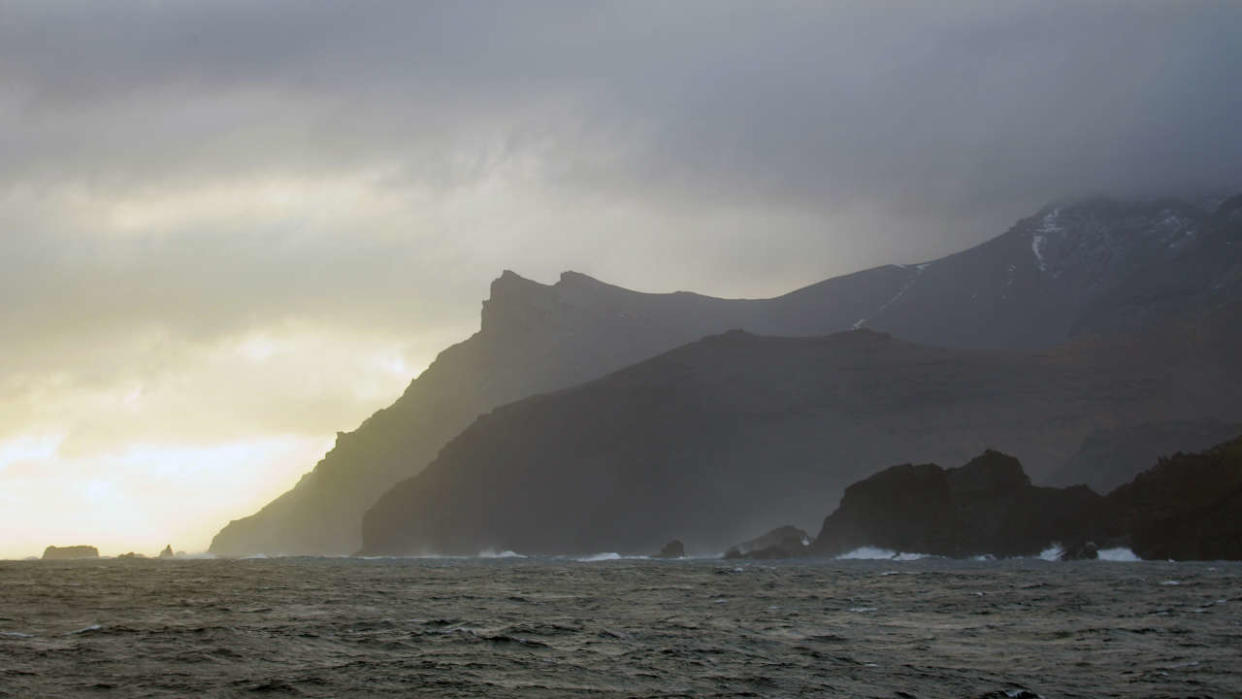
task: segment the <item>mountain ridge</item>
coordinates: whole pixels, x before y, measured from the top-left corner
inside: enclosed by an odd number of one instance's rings
[[[694,552],[718,552],[749,534],[786,522],[800,527],[821,517],[824,505],[877,464],[907,462],[914,456],[958,463],[994,444],[1020,454],[1036,476],[1049,473],[1093,431],[1109,424],[1192,418],[1225,410],[1242,416],[1239,360],[1219,368],[1228,381],[1185,387],[1162,353],[1150,363],[1113,361],[1108,353],[1071,349],[1049,352],[940,348],[916,344],[864,329],[811,338],[765,337],[737,330],[708,337],[578,386],[517,401],[483,415],[449,443],[423,472],[394,486],[364,516],[362,553],[370,555],[473,554],[489,549],[537,553],[647,552],[675,536]],[[1214,348],[1174,342],[1170,352],[1197,366],[1214,355]],[[1236,326],[1242,318],[1242,305],[1202,322]]]
[[[212,540],[211,551],[225,555],[256,553],[352,553],[361,542],[359,524],[364,511],[393,484],[416,473],[478,415],[504,403],[582,383],[702,337],[736,327],[767,335],[813,336],[868,326],[925,344],[962,347],[1047,348],[1074,335],[1090,333],[1097,324],[1079,322],[1088,301],[1098,304],[1104,291],[1094,292],[1070,307],[1025,278],[1033,274],[1035,220],[1046,212],[1024,219],[997,238],[963,252],[916,265],[887,265],[827,279],[770,299],[723,299],[687,292],[654,294],[623,289],[577,272],[564,272],[555,284],[540,284],[507,270],[494,280],[481,310],[480,331],[443,351],[392,405],[375,413],[352,432],[340,433],[332,450],[293,488],[252,516],[231,522]],[[1160,204],[1116,204],[1116,220],[1100,228],[1107,233],[1140,224],[1156,228],[1166,217]],[[1211,216],[1202,212],[1185,218],[1199,230]],[[1105,291],[1123,286],[1116,274],[1098,284]],[[1099,221],[1099,212],[1066,220]],[[1024,314],[1013,310],[1019,300],[1031,309]],[[1013,260],[1025,260],[1024,277]],[[1051,261],[1057,249],[1050,245],[1045,253]],[[1192,254],[1194,243],[1175,253]],[[1021,317],[1021,322],[1002,322],[1009,317]]]

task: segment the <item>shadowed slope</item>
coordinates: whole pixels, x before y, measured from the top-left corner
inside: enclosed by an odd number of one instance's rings
[[[682,539],[690,551],[716,551],[755,532],[786,522],[804,525],[817,520],[845,486],[882,464],[924,459],[959,463],[992,444],[1022,455],[1038,477],[1062,462],[1090,431],[1106,424],[1197,415],[1194,410],[1240,409],[1238,383],[1209,387],[1211,396],[1195,395],[1177,379],[1177,360],[1199,365],[1206,352],[1188,353],[1185,344],[1171,340],[1167,352],[1120,361],[1097,346],[1043,355],[936,348],[910,344],[868,330],[817,338],[769,338],[734,332],[702,340],[577,388],[520,401],[488,413],[451,442],[427,470],[393,488],[365,515],[363,551],[370,554],[473,553],[489,548],[541,553],[653,550],[673,536]]]

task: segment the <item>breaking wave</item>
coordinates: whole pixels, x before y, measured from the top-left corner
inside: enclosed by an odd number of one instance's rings
[[[863,546],[837,556],[836,560],[878,560],[911,561],[921,560],[932,556],[928,554],[909,552],[899,552],[878,547]]]
[[[616,552],[605,552],[579,557],[575,557],[570,560],[578,562],[598,562],[622,560],[649,560],[650,556],[638,555],[622,555]]]
[[[609,552],[605,553],[600,553],[574,559],[575,561],[582,562],[594,562],[618,560],[622,559],[621,555],[615,552]]]
[[[1060,561],[1065,553],[1063,546],[1059,543],[1055,543],[1044,549],[1039,555],[1039,558],[1046,561]]]
[[[479,552],[477,556],[478,558],[487,559],[501,559],[526,558],[526,556],[511,550],[505,550],[498,552],[491,549],[486,549]]]
[[[1131,549],[1123,547],[1115,547],[1098,551],[1098,558],[1103,561],[1118,562],[1140,562],[1142,559],[1137,556]]]

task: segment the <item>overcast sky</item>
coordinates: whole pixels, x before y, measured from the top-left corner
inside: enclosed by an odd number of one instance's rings
[[[722,296],[770,296],[829,276],[890,262],[918,262],[981,242],[1051,200],[1098,192],[1130,196],[1242,190],[1242,5],[1236,2],[700,3],[160,2],[0,2],[0,556],[37,555],[45,544],[93,543],[105,550],[203,549],[220,524],[255,510],[315,464],[334,436],[392,400],[440,349],[473,333],[488,282],[505,268],[544,282],[569,268],[643,291],[695,290]]]

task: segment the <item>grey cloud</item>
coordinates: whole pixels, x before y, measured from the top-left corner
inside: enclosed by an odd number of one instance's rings
[[[1242,93],[1233,87],[1242,71],[1242,9],[1237,4],[1096,2],[824,3],[505,3],[287,2],[4,2],[0,12],[0,218],[8,230],[3,246],[4,322],[33,338],[153,323],[209,338],[292,315],[309,315],[347,327],[440,327],[470,319],[487,278],[505,266],[546,278],[560,267],[576,267],[643,289],[697,287],[728,295],[781,290],[831,274],[891,261],[917,261],[980,241],[1050,199],[1090,192],[1144,193],[1242,187]],[[183,221],[163,237],[99,238],[86,223],[66,224],[20,208],[43,196],[53,210],[77,188],[98,200],[145,191],[156,197],[214,183],[269,177],[328,177],[386,171],[383,187],[457,196],[501,171],[544,211],[508,232],[447,227],[433,235],[385,236],[345,225],[312,235],[290,222],[219,231]]]

